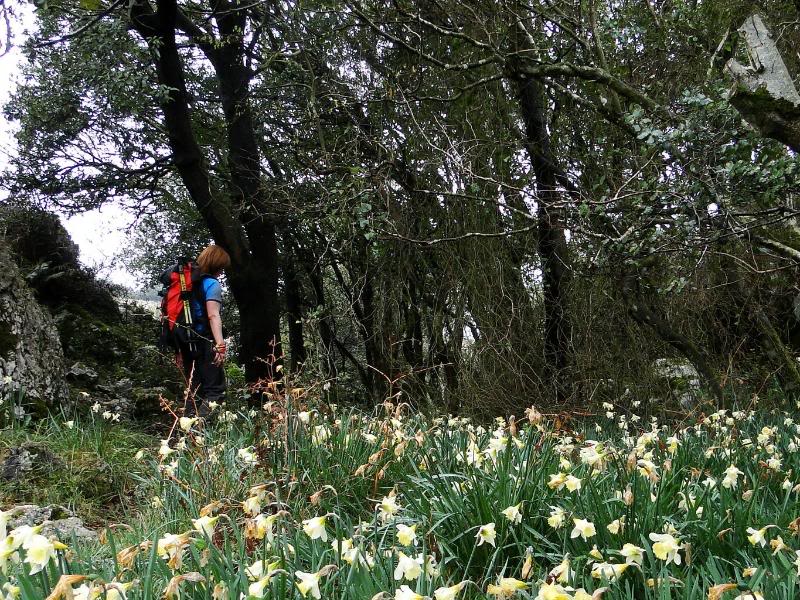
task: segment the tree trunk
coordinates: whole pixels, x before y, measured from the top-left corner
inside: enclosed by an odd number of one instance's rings
[[[547,128],[544,87],[538,80],[526,77],[517,81],[518,97],[526,135],[525,145],[531,161],[537,185],[538,251],[541,262],[544,307],[545,315],[544,347],[545,361],[553,381],[557,399],[563,401],[568,395],[569,387],[566,370],[571,362],[571,324],[567,310],[567,289],[569,280],[568,253],[564,230],[562,209],[558,207],[559,196],[554,158],[551,150],[549,134]]]
[[[239,202],[258,194],[259,184],[257,147],[253,155],[251,144],[255,138],[248,106],[243,120],[236,111],[237,100],[246,96],[246,89],[234,82],[241,81],[241,71],[219,81],[228,94],[226,116],[228,123],[232,184],[228,202],[212,192],[208,169],[191,122],[182,62],[176,44],[175,33],[178,11],[176,0],[158,0],[155,13],[148,2],[140,0],[132,4],[130,12],[133,28],[144,38],[150,47],[159,83],[168,90],[161,104],[174,165],[199,212],[203,217],[215,241],[231,253],[232,264],[228,271],[228,279],[241,316],[241,355],[248,383],[273,375],[270,355],[280,356],[280,335],[277,299],[277,248],[274,225],[263,219],[248,219],[246,228],[233,215],[231,200]]]
[[[300,284],[293,260],[287,253],[283,270],[286,305],[286,316],[288,323],[288,327],[290,354],[290,369],[294,372],[298,371],[305,362],[307,357],[304,342],[304,330],[302,320],[302,308]]]

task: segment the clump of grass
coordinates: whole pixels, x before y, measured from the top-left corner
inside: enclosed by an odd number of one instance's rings
[[[69,508],[90,524],[97,524],[120,517],[130,511],[132,499],[136,498],[137,474],[142,472],[141,464],[133,458],[139,449],[152,446],[155,438],[135,430],[135,426],[123,423],[111,423],[96,415],[67,419],[59,415],[32,423],[25,427],[14,427],[0,430],[0,456],[7,455],[12,448],[23,448],[35,456],[31,471],[21,471],[18,477],[0,481],[0,498],[5,505],[27,503],[42,505],[58,504]]]

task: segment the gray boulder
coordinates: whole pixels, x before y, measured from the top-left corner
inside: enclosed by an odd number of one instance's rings
[[[63,506],[53,505],[41,507],[37,505],[18,505],[9,509],[13,514],[8,524],[8,530],[25,525],[32,526],[44,525],[41,534],[47,537],[54,537],[67,544],[74,539],[81,541],[92,541],[97,539],[97,533],[85,526],[82,520],[71,511]]]
[[[0,385],[0,395],[7,396],[20,389],[24,389],[26,404],[31,404],[36,412],[41,412],[48,406],[67,401],[69,396],[65,377],[66,371],[63,351],[56,326],[50,314],[39,305],[11,257],[5,242],[0,241]]]

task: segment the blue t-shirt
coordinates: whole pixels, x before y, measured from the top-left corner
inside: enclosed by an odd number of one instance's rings
[[[218,280],[210,276],[204,276],[202,280],[203,291],[206,301],[215,301],[220,303],[220,311],[222,307],[222,291]],[[191,307],[194,324],[194,329],[199,333],[205,333],[207,317],[205,309],[197,299],[193,298],[191,302]]]

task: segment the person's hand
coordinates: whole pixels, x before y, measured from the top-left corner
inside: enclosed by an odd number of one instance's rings
[[[225,360],[227,348],[226,349],[226,345],[223,341],[222,343],[215,344],[214,349],[214,353],[213,364],[218,367],[222,366]]]

